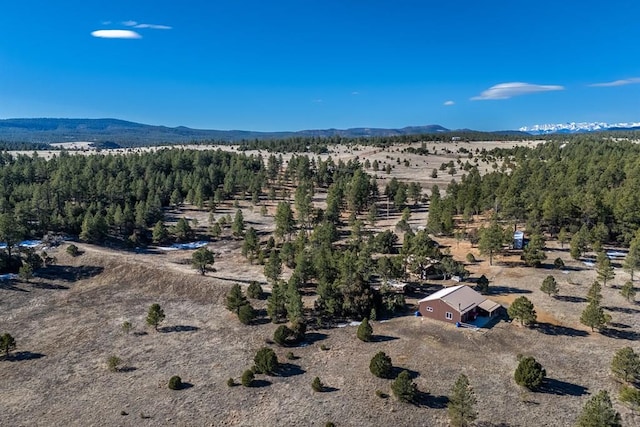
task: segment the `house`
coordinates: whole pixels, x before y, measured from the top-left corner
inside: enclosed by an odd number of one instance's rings
[[[418,308],[421,315],[425,317],[452,323],[463,323],[473,321],[477,316],[492,317],[499,315],[502,310],[502,306],[480,294],[470,287],[465,285],[459,285],[442,289],[422,299],[418,303]]]
[[[516,231],[513,236],[513,249],[523,249],[525,244],[524,237],[524,232],[520,231]]]

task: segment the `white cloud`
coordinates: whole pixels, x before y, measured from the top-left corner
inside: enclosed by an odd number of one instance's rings
[[[495,85],[484,91],[479,95],[471,98],[471,100],[491,100],[508,99],[515,96],[523,95],[541,92],[564,90],[564,86],[554,85],[541,85],[518,82],[511,82],[509,83],[503,83]]]
[[[609,82],[590,84],[589,86],[594,87],[611,87],[622,86],[632,84],[636,84],[640,83],[640,78],[631,78],[627,79],[623,79]]]
[[[171,26],[154,24],[137,24],[133,26],[135,27],[133,28],[143,29],[147,28],[148,29],[169,30],[173,29],[172,28]]]
[[[97,30],[90,33],[94,37],[100,38],[121,39],[139,39],[143,37],[140,34],[134,31],[128,30]]]
[[[449,100],[445,102],[442,104],[445,106],[451,106],[455,104],[455,102],[451,100]]]
[[[122,22],[122,25],[128,26],[132,26],[132,27],[137,25],[138,24],[137,22],[132,20],[130,20]]]

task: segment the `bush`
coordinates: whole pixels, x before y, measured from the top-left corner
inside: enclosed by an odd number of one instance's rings
[[[293,334],[293,331],[285,325],[280,325],[274,332],[273,341],[277,343],[278,345],[283,346],[287,345],[290,338]]]
[[[230,387],[234,387],[236,384],[234,379],[233,378],[229,378],[227,381],[227,386]]]
[[[619,398],[621,402],[627,403],[635,410],[640,410],[640,390],[633,387],[624,387],[620,392]]]
[[[487,277],[483,274],[477,281],[476,286],[476,290],[482,294],[485,295],[489,294],[489,281]]]
[[[391,386],[393,393],[399,401],[404,402],[412,402],[415,398],[417,393],[417,389],[416,385],[412,382],[408,371],[403,370],[394,381]]]
[[[71,244],[66,248],[66,252],[73,257],[75,257],[79,255],[79,250],[77,246],[73,244]]]
[[[277,370],[279,365],[276,354],[272,349],[266,347],[262,347],[256,354],[254,358],[255,368],[254,368],[257,373],[269,374],[273,374]]]
[[[562,259],[558,257],[554,261],[554,267],[557,269],[562,269],[565,265]]]
[[[248,369],[243,372],[241,379],[241,384],[245,387],[251,387],[253,381],[255,377],[253,371],[249,369]]]
[[[133,328],[132,322],[126,321],[124,322],[123,322],[121,327],[123,332],[126,334],[129,334]]]
[[[527,388],[533,390],[540,386],[546,376],[546,372],[542,365],[532,357],[524,357],[521,358],[514,374],[515,381],[519,385]]]
[[[117,372],[119,370],[119,366],[122,362],[122,360],[116,356],[110,356],[107,361],[107,364],[109,371],[113,372]]]
[[[391,378],[393,365],[390,357],[385,354],[384,352],[380,351],[371,359],[370,364],[370,370],[372,374],[380,378]]]
[[[252,306],[248,303],[246,303],[246,304],[240,307],[238,311],[238,317],[241,323],[245,324],[246,325],[250,324],[256,316],[255,311]]]
[[[376,396],[380,398],[387,398],[388,396],[387,394],[378,389],[378,390],[375,391]]]
[[[315,392],[320,392],[324,390],[324,386],[319,377],[315,377],[311,384],[312,388]]]
[[[364,342],[370,342],[372,338],[373,330],[367,318],[364,318],[357,330],[357,338]]]
[[[169,381],[168,386],[169,389],[174,390],[180,390],[182,387],[182,382],[180,377],[178,376],[172,376]]]
[[[263,296],[263,291],[261,286],[258,282],[254,281],[253,280],[247,289],[247,296],[250,298],[255,299],[259,299]]]
[[[329,346],[328,348],[325,344],[321,344],[320,347],[321,350],[323,351],[327,351],[329,350]]]
[[[286,358],[289,360],[295,360],[296,358],[296,356],[292,353],[294,352],[289,352],[286,354]]]
[[[470,263],[476,263],[476,259],[474,255],[472,253],[468,253],[466,256],[466,261]]]

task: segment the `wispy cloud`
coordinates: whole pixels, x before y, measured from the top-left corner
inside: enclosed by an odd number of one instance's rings
[[[559,85],[541,85],[518,82],[511,82],[509,83],[503,83],[495,85],[484,91],[479,95],[471,98],[471,100],[493,100],[508,99],[515,96],[523,95],[541,92],[564,90],[564,87]]]
[[[608,82],[590,84],[589,86],[592,87],[611,87],[622,86],[632,84],[636,84],[640,83],[640,78],[631,78],[627,79],[624,79]]]
[[[150,29],[167,30],[171,30],[172,28],[171,26],[165,25],[156,24],[138,23],[137,21],[129,20],[130,21],[126,21],[122,22],[122,25],[135,28],[138,29]]]
[[[90,33],[94,37],[100,38],[119,39],[139,39],[143,37],[140,34],[134,31],[128,30],[97,30]]]
[[[455,104],[455,102],[451,100],[448,100],[443,103],[444,106],[451,106]]]
[[[351,95],[356,96],[360,94],[358,91],[355,91],[351,92]]]

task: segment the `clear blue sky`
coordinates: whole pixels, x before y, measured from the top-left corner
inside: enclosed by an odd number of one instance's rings
[[[146,123],[212,129],[293,130],[314,128],[393,127],[430,124],[484,130],[514,129],[524,125],[573,121],[640,121],[640,4],[636,1],[523,1],[295,0],[288,1],[210,0],[59,0],[6,0],[0,13],[0,118],[27,117],[118,118]]]

